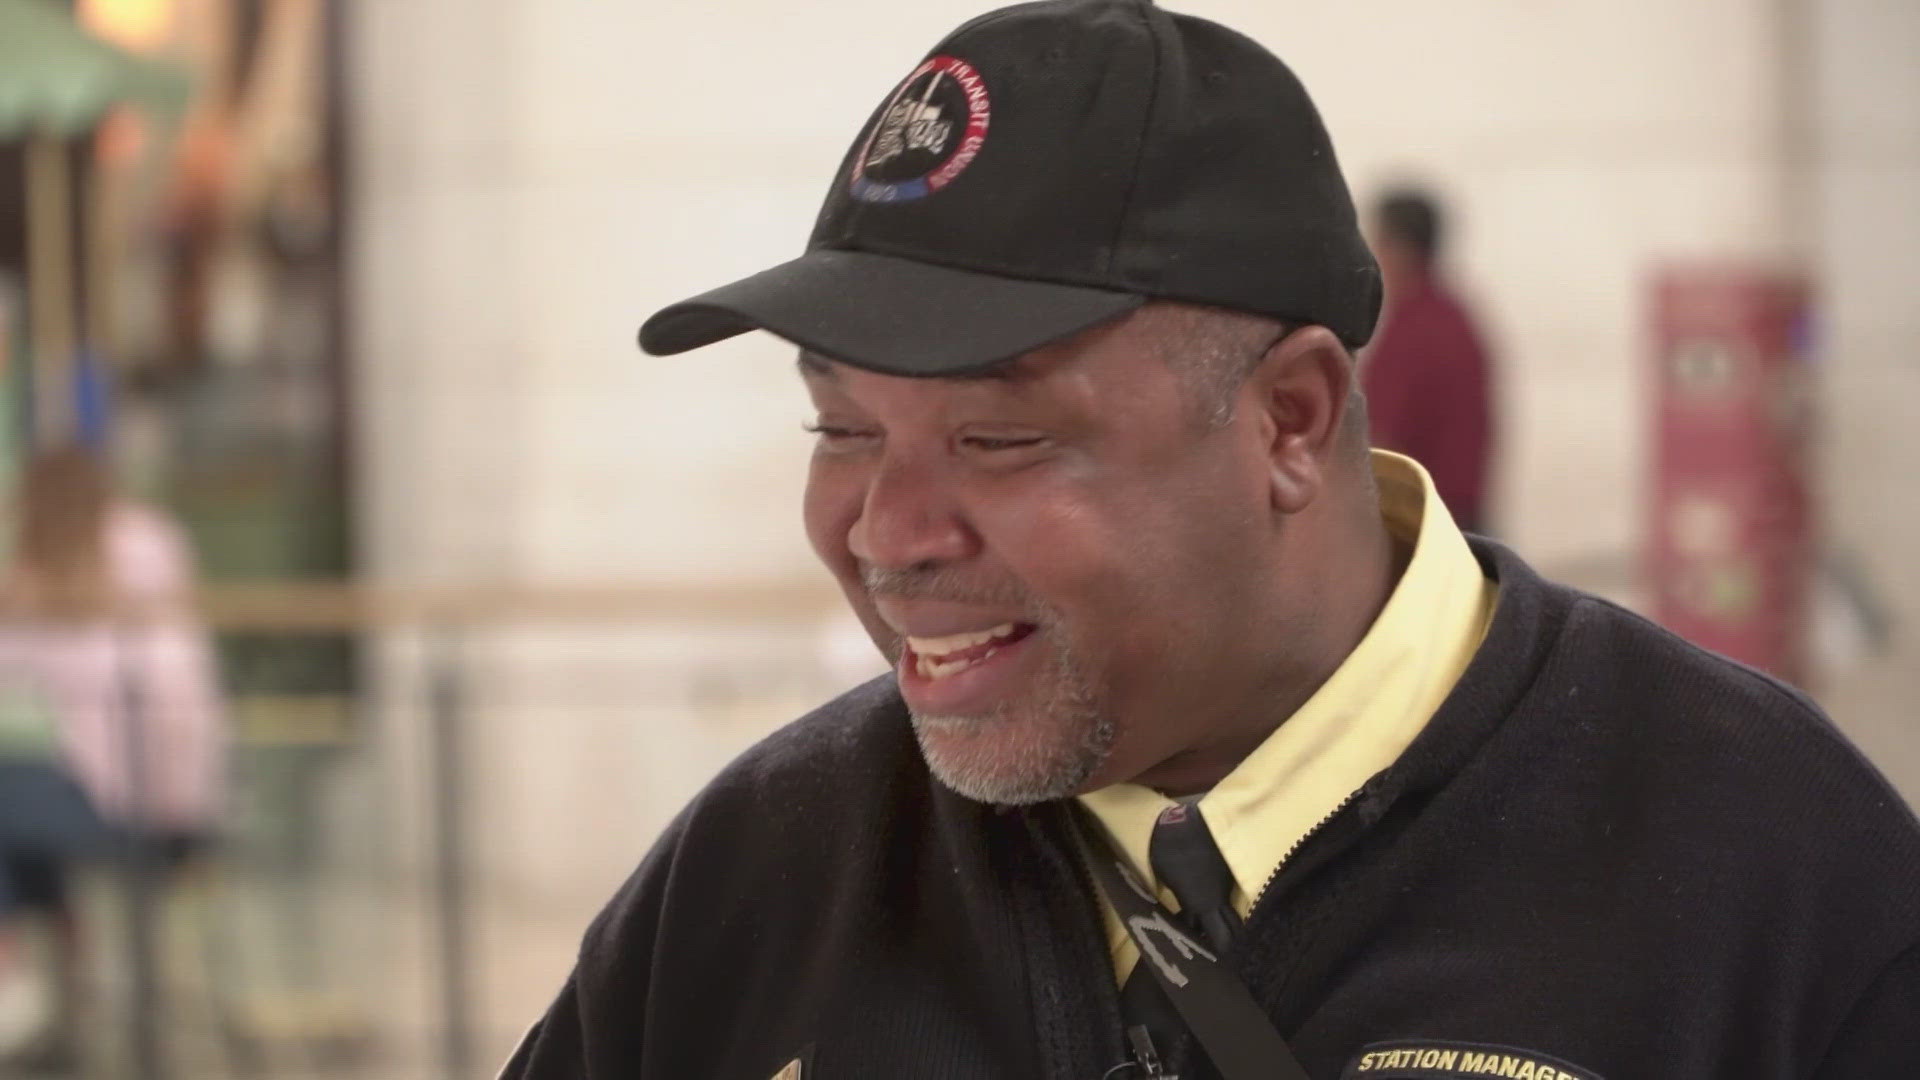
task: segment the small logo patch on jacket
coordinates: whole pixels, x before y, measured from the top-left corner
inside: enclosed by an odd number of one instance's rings
[[[1349,1062],[1341,1080],[1450,1080],[1454,1078],[1497,1077],[1509,1080],[1603,1080],[1601,1075],[1539,1052],[1498,1045],[1427,1040],[1404,1040],[1369,1044]]]

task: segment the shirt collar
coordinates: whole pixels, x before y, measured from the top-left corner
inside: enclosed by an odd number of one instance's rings
[[[1360,643],[1321,688],[1197,804],[1236,879],[1235,903],[1244,915],[1295,846],[1369,780],[1402,753],[1447,696],[1479,646],[1491,616],[1496,593],[1421,466],[1407,457],[1376,450],[1372,456],[1384,522],[1397,539],[1412,545],[1412,557],[1382,611]],[[1143,876],[1153,881],[1146,849],[1156,817],[1172,800],[1141,785],[1118,784],[1080,797]]]

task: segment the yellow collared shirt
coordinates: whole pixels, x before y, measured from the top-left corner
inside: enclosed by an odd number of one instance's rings
[[[1360,787],[1400,756],[1447,696],[1479,647],[1492,614],[1498,590],[1474,557],[1423,467],[1407,457],[1376,450],[1372,456],[1386,526],[1400,540],[1413,546],[1408,566],[1376,621],[1351,654],[1318,691],[1197,804],[1236,881],[1232,900],[1243,917],[1292,849]],[[1144,880],[1152,883],[1170,909],[1179,905],[1151,874],[1147,848],[1155,820],[1172,800],[1142,785],[1118,784],[1080,796]],[[1111,908],[1103,908],[1116,976],[1123,981],[1139,955]]]

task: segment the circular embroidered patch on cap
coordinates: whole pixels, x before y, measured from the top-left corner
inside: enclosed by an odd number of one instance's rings
[[[856,157],[851,174],[851,194],[866,202],[898,202],[921,198],[943,188],[968,167],[984,145],[991,113],[989,92],[984,80],[972,66],[953,56],[937,55],[926,60],[896,88]]]

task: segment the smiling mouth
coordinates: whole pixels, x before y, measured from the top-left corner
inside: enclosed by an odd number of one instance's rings
[[[1023,639],[1035,630],[1033,623],[1008,622],[983,630],[936,637],[907,636],[905,640],[916,673],[923,679],[936,681],[956,675],[988,660],[1000,649]]]

